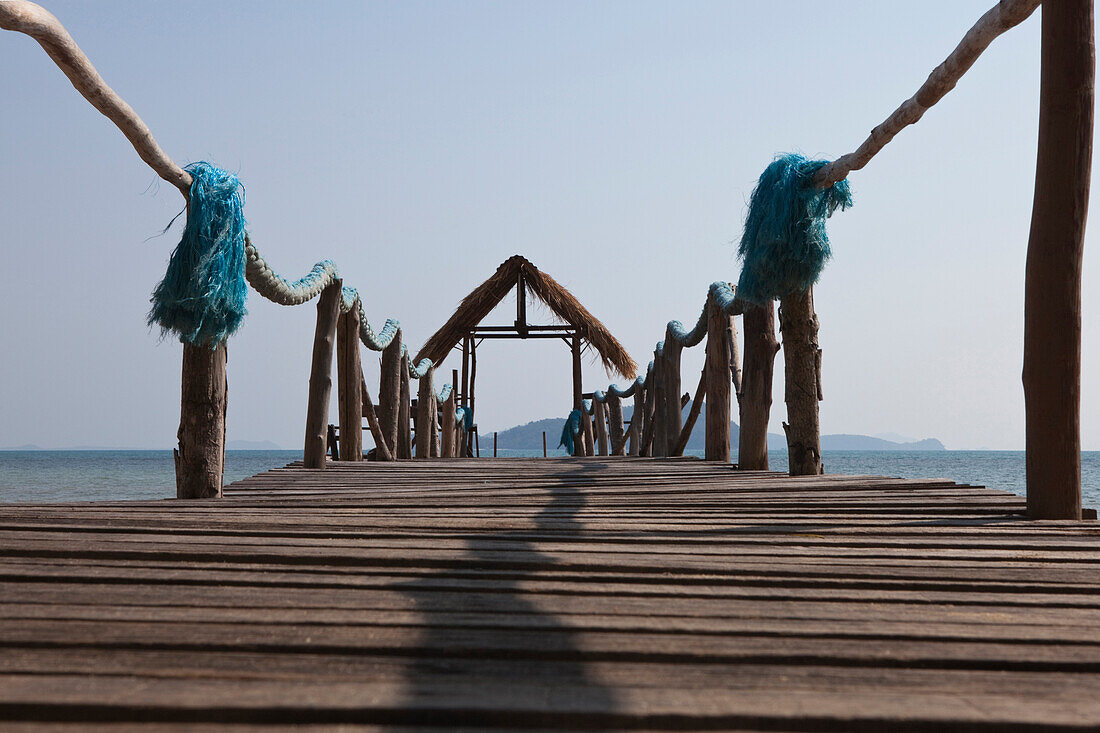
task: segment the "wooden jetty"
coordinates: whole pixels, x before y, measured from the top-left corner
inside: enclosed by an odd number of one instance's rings
[[[792,477],[688,458],[593,458],[332,462],[323,473],[289,465],[228,486],[223,500],[0,505],[0,730],[152,730],[363,729],[446,728],[980,731],[1096,730],[1100,723],[1100,529],[1090,522],[1025,520],[1023,498],[949,481],[840,476]]]

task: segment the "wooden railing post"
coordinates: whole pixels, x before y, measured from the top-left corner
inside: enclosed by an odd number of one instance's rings
[[[629,455],[634,456],[641,456],[641,444],[643,433],[643,428],[646,416],[646,391],[643,386],[636,387],[633,399],[633,411],[630,424],[629,435],[630,444]]]
[[[593,398],[594,423],[596,436],[596,443],[598,450],[598,455],[603,456],[609,455],[608,448],[608,434],[605,405]]]
[[[338,410],[339,414],[341,446],[340,455],[342,461],[359,461],[363,460],[362,439],[362,396],[361,392],[362,370],[360,360],[359,332],[360,320],[357,301],[348,312],[341,315],[338,320],[337,335]]]
[[[378,413],[383,435],[391,454],[396,458],[398,454],[397,448],[401,381],[402,333],[399,328],[391,342],[381,353],[380,382],[378,400]]]
[[[337,279],[322,291],[317,301],[317,318],[308,395],[303,462],[305,468],[324,469],[327,444],[327,425],[332,382],[331,372],[337,325],[340,314],[342,280]]]
[[[1091,178],[1093,135],[1095,62],[1093,0],[1060,0],[1042,3],[1040,108],[1034,196],[1025,277],[1023,390],[1025,398],[1027,507],[1031,519],[1081,519],[1080,405],[1082,338],[1082,263]]]
[[[177,495],[178,499],[207,498],[220,498],[222,494],[225,441],[225,417],[227,404],[226,345],[224,341],[215,348],[183,343],[181,403],[181,417],[178,432],[178,448],[174,451]]]
[[[785,296],[780,305],[780,329],[782,334],[785,365],[785,386],[784,391],[788,420],[783,425],[788,445],[789,475],[821,475],[824,471],[821,457],[819,419],[819,402],[822,397],[820,380],[821,351],[817,344],[818,323],[813,305],[813,294],[811,288],[806,291]]]
[[[625,438],[623,424],[623,419],[622,402],[621,397],[614,394],[609,394],[607,400],[607,409],[610,434],[611,454],[617,456],[621,456],[625,454]]]
[[[704,365],[688,416],[683,425],[671,452],[671,456],[683,456],[685,450],[691,434],[702,408],[703,403],[707,398],[707,373]]]
[[[733,328],[733,318],[725,313],[716,303],[710,301],[709,308],[705,369],[706,381],[705,460],[729,462],[731,458],[730,413],[731,350],[727,341]]]
[[[400,359],[400,385],[398,419],[398,448],[396,452],[397,459],[412,459],[412,451],[411,428],[410,424],[411,416],[411,391],[410,378],[408,370],[409,364],[409,358],[406,352]]]
[[[655,351],[654,366],[651,375],[652,386],[647,392],[647,400],[648,404],[646,416],[645,433],[642,441],[643,455],[654,457],[662,457],[667,455],[667,441],[666,436],[667,422],[665,418],[665,411],[664,358]]]
[[[452,390],[442,408],[441,423],[441,454],[443,458],[452,458],[456,456],[456,437],[455,420],[457,385],[457,380],[452,383]]]
[[[743,316],[744,342],[744,367],[742,377],[742,390],[739,401],[740,428],[738,458],[738,468],[750,470],[765,470],[769,469],[767,435],[771,405],[774,362],[779,346],[775,333],[775,307],[770,301],[766,306],[746,305]]]
[[[430,427],[429,450],[429,456],[435,458],[440,457],[439,413],[439,408],[433,386],[433,392],[430,396]]]
[[[435,400],[433,383],[434,367],[429,367],[424,375],[420,378],[418,386],[417,417],[417,429],[415,437],[416,458],[422,459],[430,456],[432,437],[434,433],[434,417],[432,409]]]

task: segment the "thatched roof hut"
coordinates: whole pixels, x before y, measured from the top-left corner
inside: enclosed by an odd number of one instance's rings
[[[550,276],[542,272],[523,256],[515,255],[501,264],[493,275],[464,298],[451,318],[425,343],[415,358],[415,363],[426,357],[438,365],[461,340],[466,338],[518,283],[523,283],[532,290],[536,298],[545,305],[558,317],[576,329],[578,335],[595,349],[608,372],[617,372],[628,379],[636,376],[637,366],[626,350],[597,318],[590,313],[572,294]]]

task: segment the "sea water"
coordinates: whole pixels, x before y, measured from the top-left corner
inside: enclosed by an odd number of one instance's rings
[[[167,499],[175,495],[174,463],[171,451],[104,451],[0,451],[0,502],[57,502]],[[1025,494],[1025,465],[1023,451],[824,451],[823,460],[827,473],[878,475],[911,478],[941,478],[1008,491],[1021,495]],[[301,451],[230,451],[226,453],[225,482],[229,483],[301,459]],[[1100,452],[1083,452],[1082,457],[1083,506],[1100,508]],[[772,470],[787,470],[786,453],[774,452],[770,456]],[[541,457],[542,451],[500,450],[502,456]],[[560,451],[550,451],[551,456],[565,455]]]

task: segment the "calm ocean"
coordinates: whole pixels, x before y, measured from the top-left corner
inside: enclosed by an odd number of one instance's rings
[[[0,502],[60,502],[94,500],[162,499],[174,497],[174,471],[171,451],[0,451]],[[1019,451],[941,451],[913,452],[869,451],[826,451],[823,459],[828,473],[868,474],[917,478],[944,478],[1024,494],[1024,453]],[[227,483],[300,459],[300,451],[227,451],[225,478]],[[1095,508],[1100,507],[1100,452],[1084,452],[1082,456],[1083,486],[1083,505]],[[786,454],[772,453],[772,470],[786,471]],[[501,455],[522,456],[541,455],[541,451],[501,451]]]

